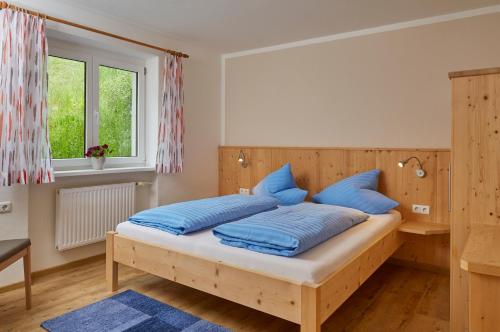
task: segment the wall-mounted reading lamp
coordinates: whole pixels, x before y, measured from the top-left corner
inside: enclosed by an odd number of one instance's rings
[[[243,151],[244,150],[240,150],[239,156],[238,159],[238,163],[244,168],[248,167],[248,162],[246,158],[246,156]]]
[[[398,166],[402,168],[412,159],[416,159],[418,163],[418,168],[416,171],[416,176],[421,178],[425,177],[426,173],[427,172],[423,169],[422,164],[419,158],[415,156],[412,156],[404,160],[402,160],[398,162]]]

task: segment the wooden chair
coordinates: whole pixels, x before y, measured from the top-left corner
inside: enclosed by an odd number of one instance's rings
[[[31,257],[30,253],[31,243],[29,239],[17,239],[13,240],[6,240],[0,241],[0,272],[18,260],[23,258],[24,270],[25,293],[26,295],[26,309],[31,309]]]

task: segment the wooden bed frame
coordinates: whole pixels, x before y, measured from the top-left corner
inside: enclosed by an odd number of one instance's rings
[[[106,271],[107,287],[111,292],[118,289],[118,263],[126,265],[249,307],[301,325],[301,332],[319,332],[322,324],[374,272],[403,244],[403,237],[396,227],[374,240],[369,246],[357,256],[345,262],[343,266],[319,283],[312,285],[300,283],[260,272],[244,269],[218,261],[210,260],[161,246],[153,245],[124,236],[114,232],[108,232],[106,241]]]
[[[298,186],[309,191],[313,195],[329,184],[350,175],[375,168],[383,172],[380,185],[381,192],[400,202],[399,210],[405,218],[411,217],[412,224],[420,226],[418,231],[392,229],[369,243],[364,251],[346,262],[333,273],[318,284],[305,284],[256,271],[248,270],[222,262],[199,257],[163,246],[149,244],[112,232],[107,234],[107,286],[112,291],[117,290],[118,274],[118,263],[133,267],[158,276],[267,313],[301,325],[301,332],[317,332],[330,315],[405,242],[400,258],[432,264],[437,262],[436,257],[449,257],[449,246],[439,238],[413,238],[402,232],[425,234],[436,234],[435,226],[449,225],[448,196],[449,164],[450,154],[448,150],[432,149],[394,149],[258,147],[219,147],[219,195],[236,194],[240,188],[251,188],[267,174],[287,162],[291,162]],[[416,178],[414,167],[398,168],[397,161],[417,155],[423,162],[428,175],[424,178]],[[413,214],[411,205],[415,202],[432,206],[430,215]],[[237,160],[242,150],[248,159],[248,167],[241,167]],[[431,227],[429,232],[420,232],[422,228]]]

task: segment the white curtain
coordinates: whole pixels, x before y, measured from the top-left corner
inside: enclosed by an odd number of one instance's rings
[[[48,183],[54,181],[48,132],[47,79],[48,51],[44,19],[10,9],[2,9],[0,13],[0,152],[0,186],[9,186],[16,183],[25,184],[30,182],[37,183]]]
[[[184,144],[183,138],[184,134],[184,128],[183,105],[184,101],[183,88],[183,76],[182,57],[166,54],[164,63],[163,74],[163,84],[161,113],[159,122],[158,141],[158,147],[156,165],[156,172],[165,174],[182,172],[183,168]]]

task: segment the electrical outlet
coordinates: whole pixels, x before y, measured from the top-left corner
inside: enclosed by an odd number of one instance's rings
[[[250,195],[250,189],[246,188],[240,188],[239,191],[240,194],[243,195]]]
[[[421,205],[413,204],[412,207],[412,212],[418,214],[422,214],[429,215],[430,213],[430,206],[426,205]]]
[[[6,201],[4,202],[0,202],[0,213],[7,213],[11,212],[12,208],[12,203],[10,201]]]

